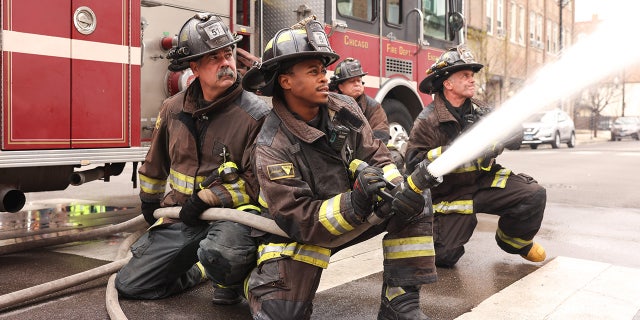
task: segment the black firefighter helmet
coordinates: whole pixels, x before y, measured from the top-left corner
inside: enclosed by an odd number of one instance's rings
[[[461,44],[454,48],[452,48],[442,54],[430,68],[426,71],[427,77],[420,82],[419,89],[422,93],[432,94],[441,91],[443,83],[451,74],[461,70],[470,70],[475,73],[479,71],[483,68],[482,64],[476,62],[472,52],[463,44]]]
[[[330,80],[329,86],[331,91],[337,91],[337,85],[349,79],[360,76],[361,77],[367,74],[366,72],[363,72],[360,61],[351,57],[349,57],[338,63],[336,67],[333,75]]]
[[[231,33],[228,27],[219,16],[211,13],[198,13],[183,25],[178,35],[178,41],[176,46],[171,48],[167,56],[171,61],[170,69],[175,71],[188,68],[188,62],[194,61],[207,54],[232,45],[242,40],[242,36]]]
[[[282,67],[291,65],[290,63],[303,59],[312,58],[317,58],[321,59],[325,67],[335,62],[339,57],[331,48],[322,24],[315,19],[315,15],[301,21],[292,27],[283,29],[277,32],[271,40],[266,45],[263,54],[261,62],[255,63],[253,67],[247,72],[243,78],[242,83],[244,89],[249,91],[256,92],[264,96],[272,96],[275,83],[279,74],[282,70]]]

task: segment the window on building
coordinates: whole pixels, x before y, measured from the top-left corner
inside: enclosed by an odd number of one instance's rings
[[[551,20],[548,19],[547,21],[545,33],[546,35],[546,49],[548,53],[551,53],[552,51],[552,45],[551,41],[552,41],[551,37],[552,33],[552,24]]]
[[[541,14],[537,14],[536,27],[536,43],[539,48],[543,47],[542,46],[542,41],[543,23],[543,19]]]
[[[553,52],[556,53],[557,53],[559,49],[558,48],[558,25],[554,23],[553,26],[553,32],[552,34],[553,38],[552,42],[553,48]]]
[[[493,32],[493,0],[486,0],[486,30],[488,34],[492,34]]]
[[[504,32],[504,0],[495,0],[497,1],[496,6],[497,6],[496,15],[496,26],[498,33],[500,33]]]
[[[340,15],[345,16],[351,17],[362,20],[373,21],[374,17],[378,16],[375,5],[376,1],[374,0],[337,0],[337,10]]]
[[[534,12],[530,12],[529,17],[529,35],[530,45],[534,45],[535,43],[535,33],[536,19],[536,15]]]
[[[385,3],[386,21],[390,24],[394,24],[398,25],[402,23],[402,18],[401,1],[399,0],[386,0]]]
[[[519,11],[518,32],[518,43],[522,45],[524,45],[525,40],[524,36],[525,32],[526,12],[523,6],[519,6]]]
[[[510,4],[509,23],[509,38],[512,43],[516,43],[517,39],[517,30],[518,32],[517,25],[517,6],[515,2],[511,2]]]
[[[422,8],[425,19],[424,20],[424,32],[426,36],[442,39],[445,39],[445,35],[446,7],[446,0],[422,0]]]

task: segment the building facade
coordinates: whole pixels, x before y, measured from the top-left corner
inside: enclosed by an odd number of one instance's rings
[[[497,106],[515,93],[545,64],[557,60],[560,56],[562,49],[567,47],[573,42],[573,31],[575,16],[575,1],[567,0],[483,0],[479,1],[464,1],[464,14],[467,22],[466,29],[467,44],[474,52],[478,61],[486,65],[476,78],[479,88],[477,96]],[[569,110],[570,102],[562,101],[563,109]]]

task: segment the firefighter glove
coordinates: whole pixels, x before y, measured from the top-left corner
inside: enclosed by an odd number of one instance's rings
[[[351,201],[355,214],[363,221],[372,211],[377,198],[377,192],[386,186],[386,181],[385,183],[382,169],[372,166],[368,166],[360,172],[356,178],[351,195]]]
[[[157,220],[153,215],[155,210],[161,207],[159,202],[150,202],[142,201],[141,204],[141,210],[144,218],[147,222],[149,225],[153,225],[156,221]]]
[[[392,203],[392,211],[397,215],[401,216],[407,221],[412,219],[422,213],[425,207],[426,201],[424,196],[405,186],[405,184],[403,183],[400,190],[395,194],[394,199]]]
[[[207,209],[211,207],[201,199],[197,194],[193,194],[183,205],[179,213],[179,216],[181,220],[185,225],[193,227],[200,226],[206,224],[206,222],[200,219],[200,215]]]
[[[236,205],[240,205],[234,203],[232,196],[230,192],[224,185],[220,183],[211,186],[198,192],[198,197],[211,207],[233,208],[235,204]]]
[[[480,157],[479,161],[479,165],[480,165],[482,169],[490,169],[495,161],[494,159],[504,151],[504,144],[500,142],[496,142],[489,145],[484,151]]]

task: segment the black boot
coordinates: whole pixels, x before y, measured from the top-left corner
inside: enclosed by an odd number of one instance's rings
[[[429,320],[430,318],[424,314],[420,308],[419,289],[418,287],[390,287],[387,291],[387,286],[383,285],[381,304],[377,319],[380,320]],[[392,301],[388,301],[390,297]]]
[[[243,298],[233,289],[229,288],[223,288],[214,286],[213,296],[212,303],[219,305],[232,305],[237,304],[241,302]]]

